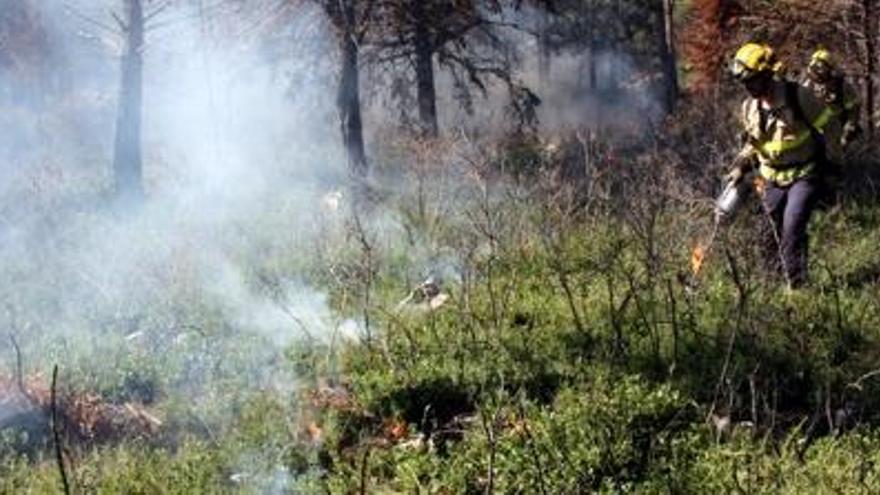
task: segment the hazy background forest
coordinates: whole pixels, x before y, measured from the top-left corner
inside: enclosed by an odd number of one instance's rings
[[[0,361],[0,493],[611,493],[818,492],[876,493],[880,488],[880,251],[878,109],[880,1],[655,0],[0,0]],[[761,269],[756,241],[757,208],[724,229],[698,280],[691,275],[691,250],[711,230],[714,198],[740,142],[736,112],[745,94],[726,73],[732,53],[750,39],[772,44],[795,80],[818,45],[830,48],[861,98],[863,137],[848,150],[840,203],[812,222],[812,286],[792,294]]]

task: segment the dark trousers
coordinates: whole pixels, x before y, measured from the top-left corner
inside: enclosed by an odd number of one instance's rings
[[[784,273],[791,286],[801,286],[807,281],[808,247],[808,238],[807,229],[810,217],[824,195],[824,187],[820,178],[805,178],[785,187],[780,187],[771,183],[767,185],[762,200],[764,210],[768,219],[764,234],[764,243],[765,255],[772,270]]]

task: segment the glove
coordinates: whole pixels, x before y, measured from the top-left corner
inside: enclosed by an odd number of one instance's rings
[[[725,182],[733,184],[738,184],[742,180],[745,175],[745,172],[741,166],[735,166],[731,171],[727,173],[724,177]]]
[[[753,155],[740,153],[734,158],[731,170],[722,178],[728,183],[736,185],[744,178],[748,171],[752,169],[753,165]]]
[[[850,144],[856,140],[861,133],[861,130],[858,124],[854,122],[847,122],[843,128],[841,140],[841,146],[846,147]]]

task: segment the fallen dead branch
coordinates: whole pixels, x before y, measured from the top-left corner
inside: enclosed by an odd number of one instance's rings
[[[53,368],[51,388],[51,427],[53,434],[53,439],[55,455],[57,464],[60,474],[65,495],[70,495],[70,488],[64,462],[60,431],[58,423],[58,411],[56,398],[57,396],[56,392],[58,369],[57,363]]]
[[[140,404],[132,402],[119,404],[108,402],[95,393],[86,392],[58,391],[40,375],[19,378],[15,377],[0,377],[0,405],[7,413],[0,418],[0,431],[20,431],[28,433],[28,444],[21,447],[32,451],[47,446],[48,435],[54,435],[53,429],[46,429],[47,419],[53,416],[59,425],[66,425],[62,432],[65,442],[84,445],[105,443],[134,438],[151,438],[158,434],[163,424],[161,420]]]

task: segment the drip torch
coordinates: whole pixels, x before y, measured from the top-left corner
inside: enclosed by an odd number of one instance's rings
[[[728,180],[715,202],[715,217],[711,233],[705,241],[698,244],[694,249],[691,257],[693,279],[698,276],[714,244],[721,226],[732,222],[744,203],[751,194],[752,186],[760,187],[758,179],[750,180],[746,177],[741,177],[737,180]]]

